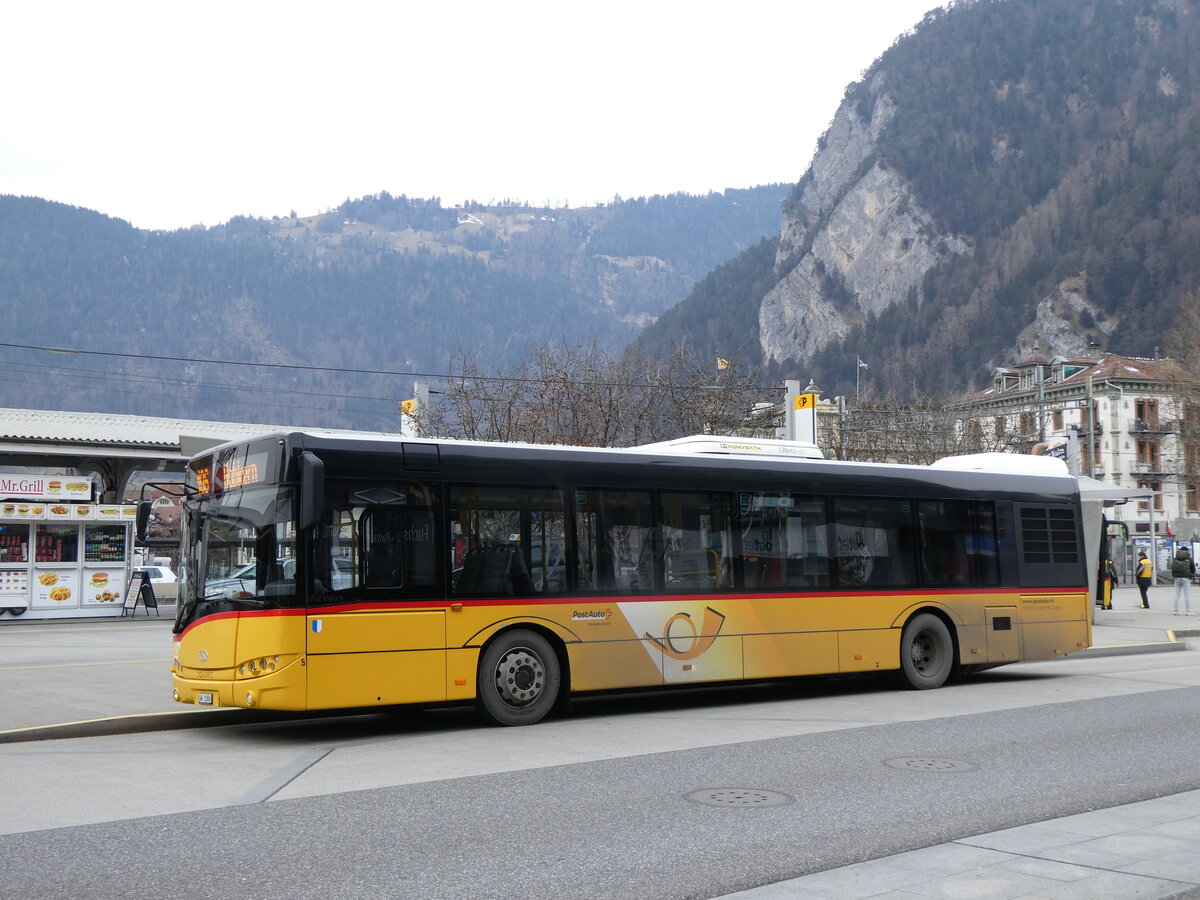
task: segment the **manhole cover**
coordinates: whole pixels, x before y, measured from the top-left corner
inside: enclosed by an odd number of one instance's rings
[[[766,790],[752,789],[723,788],[725,789],[706,789],[686,794],[688,800],[700,804],[721,807],[765,807],[782,805],[792,802],[792,798],[785,794]]]
[[[887,766],[898,769],[914,771],[939,772],[962,772],[976,770],[976,766],[970,763],[953,759],[922,757],[892,758],[884,761]]]

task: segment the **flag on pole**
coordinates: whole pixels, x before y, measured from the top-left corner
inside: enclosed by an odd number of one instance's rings
[[[727,370],[730,364],[727,360],[718,356],[716,360],[717,370]]]
[[[857,363],[859,368],[864,369],[869,369],[868,364],[861,360],[861,358],[857,358]]]

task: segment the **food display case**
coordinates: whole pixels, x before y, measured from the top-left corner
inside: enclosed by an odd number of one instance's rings
[[[93,483],[84,476],[35,476],[23,480],[27,495],[0,497],[0,613],[27,615],[31,618],[58,618],[120,615],[131,564],[132,530],[137,508],[132,504],[99,504],[92,501]]]
[[[83,571],[81,582],[81,605],[87,607],[101,607],[119,604],[124,596],[128,558],[128,525],[116,523],[83,525],[84,552]]]
[[[24,523],[0,523],[0,610],[6,610],[14,614],[21,614],[29,607],[29,548],[30,526]]]

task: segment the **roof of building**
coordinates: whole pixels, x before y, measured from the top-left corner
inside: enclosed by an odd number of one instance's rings
[[[149,456],[175,458],[186,458],[206,447],[243,437],[273,432],[302,430],[302,426],[290,425],[220,422],[102,413],[4,408],[0,410],[0,463],[4,452],[28,452],[36,448],[52,454],[54,447],[74,452],[93,447],[98,454],[125,451],[122,455],[130,455],[130,451]]]
[[[117,414],[21,409],[0,409],[0,440],[69,442],[154,447],[178,447],[180,435],[192,435],[204,437],[228,437],[280,430],[280,426],[216,422]]]
[[[1193,379],[1171,359],[1146,359],[1105,353],[1098,357],[1055,357],[1053,363],[1044,360],[1038,361],[1028,358],[1018,365],[1022,367],[1038,364],[1047,365],[1060,365],[1079,368],[1060,381],[1045,381],[1045,388],[1059,388],[1063,386],[1086,385],[1089,376],[1094,382],[1110,380],[1128,380],[1170,382]],[[1005,396],[1017,397],[1024,393],[1037,391],[1037,386],[1025,385],[998,391],[994,385],[953,402],[954,406],[967,406]],[[1014,369],[998,367],[995,374],[1014,374]]]

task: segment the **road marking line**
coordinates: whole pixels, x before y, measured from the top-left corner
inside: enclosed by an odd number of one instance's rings
[[[13,671],[35,669],[81,667],[151,663],[170,662],[170,658],[155,658],[153,659],[97,662],[68,664],[55,664],[22,666],[0,667],[0,671]]]
[[[229,806],[252,805],[265,802],[317,763],[334,751],[333,747],[315,747],[302,754],[274,773],[268,778],[232,802]]]

